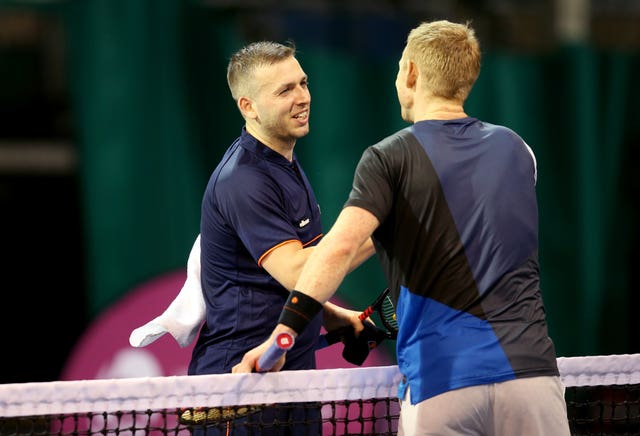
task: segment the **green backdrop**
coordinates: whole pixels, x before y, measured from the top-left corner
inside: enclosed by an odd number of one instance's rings
[[[327,230],[346,198],[355,166],[364,148],[405,125],[400,118],[394,87],[397,61],[412,20],[362,16],[318,17],[287,13],[248,14],[229,8],[205,8],[197,3],[172,0],[83,0],[65,2],[61,10],[66,22],[71,90],[81,167],[87,253],[89,309],[93,317],[135,286],[161,273],[183,267],[199,225],[200,200],[207,178],[223,151],[239,133],[242,121],[226,88],[225,69],[229,54],[245,43],[258,38],[296,41],[301,62],[309,76],[312,99],[311,132],[295,148],[317,193]],[[542,284],[551,332],[561,356],[633,352],[632,310],[631,255],[637,236],[631,153],[640,141],[640,115],[636,109],[640,96],[638,52],[603,51],[586,45],[560,46],[544,53],[524,54],[486,48],[481,75],[467,105],[467,112],[487,121],[506,125],[519,132],[537,154]],[[370,261],[346,280],[338,295],[352,304],[361,305],[385,285],[375,261]]]

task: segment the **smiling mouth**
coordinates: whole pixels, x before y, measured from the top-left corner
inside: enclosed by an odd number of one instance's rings
[[[300,120],[304,120],[308,118],[309,111],[304,111],[294,116],[293,118]]]

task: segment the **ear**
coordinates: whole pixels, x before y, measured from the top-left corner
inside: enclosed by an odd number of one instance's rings
[[[249,119],[254,119],[258,116],[256,110],[255,112],[253,101],[246,97],[242,96],[237,100],[237,105],[240,111],[244,118]]]
[[[406,86],[409,88],[414,89],[416,85],[418,79],[419,73],[417,66],[412,60],[408,60],[407,72],[406,79]]]

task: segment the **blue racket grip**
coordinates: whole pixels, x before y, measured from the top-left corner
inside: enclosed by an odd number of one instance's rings
[[[290,333],[282,332],[277,335],[275,340],[269,347],[265,353],[261,356],[256,364],[256,372],[265,372],[270,370],[284,353],[293,347],[294,343],[294,338]]]

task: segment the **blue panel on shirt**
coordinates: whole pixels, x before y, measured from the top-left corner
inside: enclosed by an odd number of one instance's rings
[[[490,324],[468,313],[455,310],[432,299],[413,294],[405,287],[401,287],[397,310],[397,316],[400,327],[400,333],[397,339],[398,361],[401,370],[411,388],[411,403],[415,404],[423,400],[450,390],[468,386],[511,380],[515,378],[512,368]],[[403,382],[400,386],[399,397],[403,398],[406,386]]]

